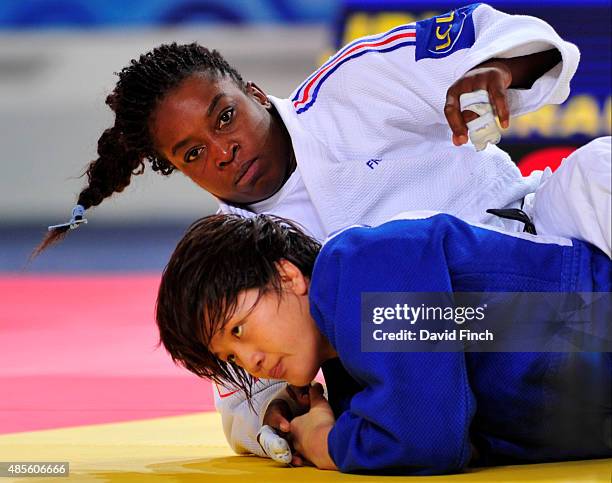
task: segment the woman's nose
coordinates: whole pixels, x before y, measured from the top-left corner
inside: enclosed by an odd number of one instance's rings
[[[242,354],[238,354],[239,359],[242,363],[244,369],[252,375],[256,376],[260,376],[263,368],[263,364],[265,357],[262,352],[255,349],[249,349],[244,349]]]
[[[213,144],[213,150],[214,162],[217,167],[221,169],[224,168],[233,162],[237,149],[237,145],[233,144],[218,142]]]

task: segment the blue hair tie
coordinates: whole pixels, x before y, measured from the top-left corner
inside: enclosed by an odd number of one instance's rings
[[[86,224],[88,220],[84,218],[85,208],[81,205],[77,204],[73,209],[71,218],[69,222],[57,225],[53,225],[48,227],[48,231],[53,231],[57,229],[62,228],[68,227],[70,229],[76,229],[81,224]]]

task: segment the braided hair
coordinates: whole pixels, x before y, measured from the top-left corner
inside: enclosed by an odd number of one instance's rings
[[[210,50],[196,43],[181,45],[173,43],[162,45],[132,61],[117,74],[119,79],[113,91],[106,99],[106,103],[115,114],[115,125],[105,130],[99,139],[97,149],[98,158],[91,162],[86,169],[88,184],[79,194],[77,204],[86,209],[99,205],[103,200],[116,192],[122,192],[130,183],[132,175],[139,175],[144,172],[146,160],[150,163],[153,170],[163,175],[170,175],[176,168],[155,150],[148,126],[150,117],[159,102],[167,93],[193,74],[203,72],[215,78],[229,76],[241,89],[245,90],[245,84],[239,73],[215,50]],[[52,244],[62,239],[70,228],[68,223],[50,231],[33,253],[33,258]]]

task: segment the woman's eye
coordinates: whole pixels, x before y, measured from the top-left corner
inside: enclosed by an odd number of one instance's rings
[[[223,128],[224,127],[230,123],[233,117],[233,109],[229,109],[225,111],[224,111],[219,118],[219,128]]]
[[[234,326],[231,331],[232,335],[238,338],[240,338],[243,334],[243,326],[241,325],[236,325],[238,326]]]
[[[195,161],[199,156],[203,150],[205,148],[199,147],[198,148],[194,148],[190,150],[185,154],[184,160],[187,164],[188,163]]]

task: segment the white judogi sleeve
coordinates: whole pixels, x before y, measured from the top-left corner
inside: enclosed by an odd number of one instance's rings
[[[221,413],[224,433],[232,449],[239,454],[252,453],[266,458],[266,455],[255,438],[262,425],[263,418],[266,410],[271,401],[277,398],[287,399],[285,394],[286,383],[278,381],[260,380],[252,387],[252,405],[256,412],[250,407],[242,390],[213,385],[214,398],[216,410]]]
[[[454,73],[457,79],[471,68],[491,58],[514,58],[556,48],[561,54],[562,62],[538,79],[530,89],[509,89],[509,106],[512,117],[534,111],[546,104],[559,104],[565,101],[570,93],[570,82],[576,72],[580,57],[580,52],[576,46],[561,39],[551,26],[542,20],[533,17],[504,14],[487,5],[481,5],[474,13],[477,38],[473,48],[468,50],[463,61],[466,64],[457,66]]]
[[[399,212],[410,210],[436,210],[456,215],[473,222],[496,223],[484,213],[487,208],[507,206],[535,190],[539,182],[539,175],[524,179],[507,154],[492,145],[480,154],[471,146],[454,147],[450,141],[450,131],[443,112],[447,89],[469,70],[490,58],[510,58],[556,48],[561,52],[562,62],[538,79],[530,89],[509,91],[509,105],[512,117],[523,114],[549,103],[562,103],[569,94],[569,83],[578,66],[579,52],[574,45],[562,40],[547,23],[532,17],[507,15],[483,4],[457,9],[454,13],[394,29],[389,32],[360,39],[346,46],[310,76],[287,100],[271,99],[290,134],[301,176],[327,234],[355,223],[377,225]],[[264,455],[255,438],[267,406],[279,391],[278,384],[265,389],[263,380],[253,401],[257,415],[250,410],[241,391],[222,398],[216,395],[217,407],[222,415],[225,434],[233,450]],[[221,203],[221,212],[249,215],[247,211]],[[318,227],[307,227],[307,220],[296,219],[314,233]],[[450,24],[454,29],[445,37]]]
[[[532,206],[527,205],[524,210],[531,215],[539,235],[551,234],[584,240],[596,246],[612,259],[612,178],[611,155],[612,138],[608,136],[598,138],[583,146],[564,159],[558,169],[543,182],[530,200]]]

